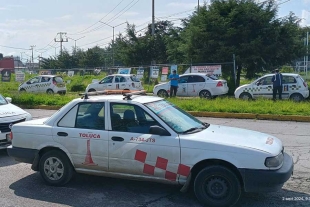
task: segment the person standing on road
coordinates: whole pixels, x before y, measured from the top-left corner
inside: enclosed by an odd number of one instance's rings
[[[173,74],[171,74],[169,75],[170,85],[170,98],[171,98],[173,94],[175,97],[177,92],[178,86],[179,75],[176,72],[176,70],[173,70]]]
[[[281,73],[280,74],[278,69],[275,70],[275,74],[272,78],[273,86],[273,100],[276,100],[276,96],[278,92],[279,94],[279,100],[283,99],[282,98],[282,81],[283,77]]]

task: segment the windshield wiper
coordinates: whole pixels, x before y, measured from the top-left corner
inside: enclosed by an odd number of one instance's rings
[[[207,128],[211,125],[209,123],[205,123],[204,121],[203,125]]]
[[[183,134],[196,131],[197,130],[201,131],[202,130],[206,128],[207,127],[193,127],[189,129],[181,133],[183,133]]]

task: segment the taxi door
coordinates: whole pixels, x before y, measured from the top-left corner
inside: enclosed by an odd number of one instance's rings
[[[106,77],[99,82],[96,88],[97,91],[100,91],[113,89],[113,82],[114,76],[108,76]]]
[[[41,77],[40,82],[38,84],[38,92],[44,92],[44,93],[49,89],[51,84],[50,79],[52,78],[48,77]]]
[[[209,81],[205,82],[207,81],[202,77],[197,75],[190,75],[188,81],[188,96],[198,96],[200,91],[206,87],[207,88],[212,88],[214,84],[214,82]]]
[[[57,122],[53,128],[53,139],[67,150],[71,157],[75,168],[104,171],[108,171],[108,133],[105,129],[105,113],[106,108],[104,102],[93,102],[93,103],[85,101],[84,103],[80,103],[73,108]]]
[[[254,98],[258,98],[261,97],[269,99],[271,99],[273,95],[273,84],[271,80],[272,80],[272,76],[268,76],[260,79],[254,83],[252,85],[252,93]]]
[[[112,91],[114,89],[120,89],[120,90],[128,88],[126,84],[127,82],[125,77],[121,76],[115,76],[112,87],[111,86]]]
[[[293,76],[283,75],[283,79],[282,83],[283,87],[282,92],[282,98],[284,99],[288,99],[292,93],[297,92],[301,88],[298,84],[296,79]]]
[[[188,75],[180,77],[178,84],[177,96],[187,96],[188,94],[188,80],[189,76]],[[170,84],[169,86],[169,91],[170,89]]]
[[[150,126],[156,125],[161,127],[160,122],[149,115],[148,111],[139,106],[125,103],[111,103],[110,104],[111,127],[109,133],[109,171],[114,172],[155,178],[168,181],[177,182],[178,177],[177,174],[180,161],[180,153],[179,138],[176,133],[172,133],[167,131],[167,135],[161,136],[149,133]]]
[[[40,77],[38,76],[36,77],[35,77],[31,79],[24,84],[26,85],[22,87],[28,92],[39,92],[39,87]]]

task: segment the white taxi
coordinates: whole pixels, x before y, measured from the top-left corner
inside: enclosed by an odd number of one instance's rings
[[[10,134],[12,126],[17,123],[22,122],[29,120],[33,119],[32,118],[31,114],[30,114],[22,109],[12,104],[11,103],[12,99],[9,97],[4,98],[1,94],[0,96],[0,149],[6,149],[11,143]]]
[[[190,97],[195,97],[195,96],[208,99],[216,96],[223,95],[228,93],[229,88],[226,80],[220,80],[215,76],[206,74],[198,73],[190,73],[188,74],[180,75],[180,77],[178,85],[177,96]],[[167,83],[163,83],[155,85],[153,89],[153,94],[162,97],[167,97],[170,93],[170,82],[165,82]]]
[[[193,183],[195,194],[200,202],[208,206],[232,206],[237,203],[243,190],[247,192],[266,192],[279,190],[292,175],[294,166],[292,157],[285,153],[282,142],[275,136],[248,130],[204,123],[162,98],[153,96],[142,96],[135,93],[127,93],[123,95],[101,95],[97,93],[87,93],[81,98],[73,100],[59,110],[52,117],[15,124],[12,129],[12,144],[7,150],[9,155],[19,161],[32,164],[32,169],[40,172],[43,179],[49,185],[60,186],[69,182],[75,172],[96,175],[126,178],[130,178],[181,185],[183,193]]]
[[[63,79],[61,76],[53,75],[42,75],[31,78],[27,81],[19,85],[18,91],[23,92],[43,93],[52,94],[57,93],[61,95],[67,94],[66,93],[67,89]]]
[[[99,81],[89,84],[86,89],[86,92],[93,92],[107,90],[143,90],[143,87],[141,82],[135,75],[131,74],[114,74],[105,77]]]
[[[269,99],[273,99],[273,87],[272,78],[274,74],[268,74],[264,76],[257,79],[249,84],[243,85],[239,87],[235,90],[235,98],[246,99],[255,99],[261,97]],[[294,101],[300,101],[305,99],[309,97],[309,91],[307,83],[303,79],[299,74],[287,73],[282,73],[283,77],[282,83],[283,87],[282,92],[282,99],[290,99]]]

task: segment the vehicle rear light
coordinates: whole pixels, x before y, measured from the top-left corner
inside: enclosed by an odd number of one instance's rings
[[[10,132],[10,139],[13,140],[13,134],[14,133]]]
[[[223,83],[220,81],[219,81],[216,86],[217,87],[223,87]]]
[[[52,84],[57,85],[57,82],[55,81],[52,82],[54,83]]]
[[[307,83],[305,82],[303,82],[303,84],[306,88],[307,87]]]

